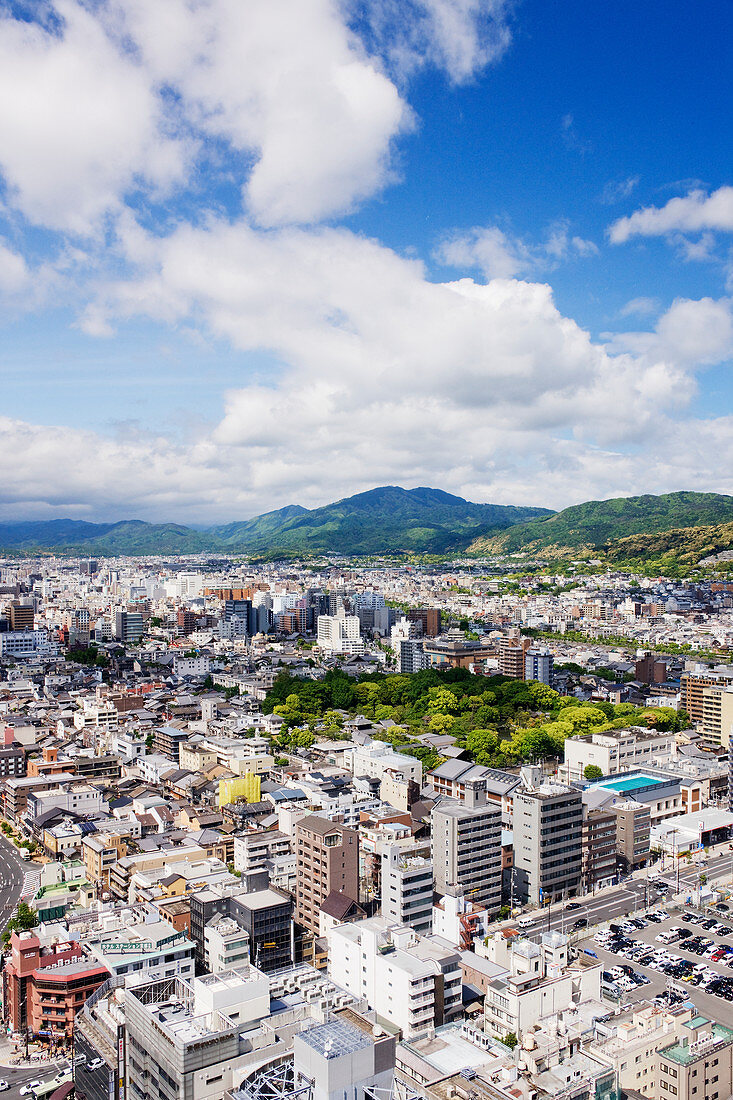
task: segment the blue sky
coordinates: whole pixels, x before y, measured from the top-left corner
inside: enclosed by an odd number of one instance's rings
[[[0,518],[138,518],[203,522],[240,518],[293,502],[314,506],[378,484],[434,485],[476,500],[561,506],[592,498],[690,488],[733,492],[733,413],[731,409],[733,173],[730,125],[732,8],[723,2],[683,5],[482,0],[343,0],[205,0],[195,5],[185,0],[60,0],[0,6],[0,423],[8,472],[0,491]]]

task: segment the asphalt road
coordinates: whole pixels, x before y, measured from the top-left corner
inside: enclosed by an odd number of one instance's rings
[[[28,861],[24,861],[19,857],[15,848],[6,838],[0,835],[0,930],[3,930],[11,917],[22,895],[25,872],[35,866]]]
[[[34,1080],[45,1081],[54,1076],[68,1065],[66,1059],[52,1062],[45,1062],[31,1068],[10,1068],[0,1067],[0,1079],[8,1081],[9,1089],[0,1094],[4,1100],[32,1100],[32,1098],[20,1098],[20,1089],[27,1083]]]
[[[670,897],[677,892],[678,874],[671,857],[667,857],[663,868],[660,863],[649,868],[649,875],[638,878],[629,878],[617,887],[597,895],[588,894],[574,900],[580,908],[568,910],[566,905],[553,905],[532,914],[535,918],[531,927],[518,926],[516,919],[505,923],[510,926],[519,927],[526,938],[537,939],[542,932],[552,930],[573,933],[574,920],[585,917],[590,926],[633,913],[650,905],[663,902],[666,895],[656,890],[652,883],[656,881],[666,881],[670,887]],[[692,891],[698,886],[700,873],[705,873],[709,882],[733,878],[733,852],[726,846],[700,864],[679,862],[679,892]],[[730,910],[733,918],[733,902]]]

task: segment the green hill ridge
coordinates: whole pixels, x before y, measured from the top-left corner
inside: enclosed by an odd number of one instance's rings
[[[658,496],[647,495],[588,502],[570,507],[547,517],[518,524],[494,536],[481,536],[470,545],[469,552],[476,554],[546,553],[552,556],[567,556],[574,551],[580,557],[584,552],[607,553],[615,542],[635,535],[648,536],[660,532],[733,522],[733,497],[719,494],[682,491]]]

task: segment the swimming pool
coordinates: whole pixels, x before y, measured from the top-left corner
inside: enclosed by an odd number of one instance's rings
[[[665,782],[662,778],[645,775],[639,775],[613,781],[603,782],[597,785],[603,788],[623,792]]]

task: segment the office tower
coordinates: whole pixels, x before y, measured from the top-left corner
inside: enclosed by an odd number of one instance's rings
[[[140,612],[120,611],[115,612],[115,638],[120,641],[127,644],[133,644],[139,642],[142,637],[144,630],[143,616]]]
[[[296,825],[296,842],[297,876],[295,921],[318,935],[320,909],[326,898],[333,892],[342,893],[350,899],[359,902],[359,856],[358,831],[311,814]]]
[[[407,674],[418,672],[428,667],[427,659],[425,655],[422,641],[414,639],[400,641],[398,672]]]
[[[433,637],[438,636],[441,632],[441,610],[437,608],[413,608],[408,610],[407,615],[408,620],[421,623],[422,629],[422,635],[425,637]]]
[[[553,680],[554,658],[547,649],[529,648],[525,654],[525,681],[536,681],[552,687]]]
[[[11,631],[32,631],[34,628],[34,607],[32,601],[25,602],[17,601],[12,601],[9,606],[9,622]]]
[[[514,792],[514,845],[515,895],[525,902],[535,905],[577,894],[581,884],[582,854],[582,791],[553,782],[541,781],[536,769],[527,768],[522,770],[526,788]]]
[[[467,898],[495,913],[501,906],[501,804],[488,802],[485,779],[466,780],[465,801],[446,799],[434,805],[431,813],[432,857],[435,887],[436,892],[443,893],[447,887],[462,886]]]

